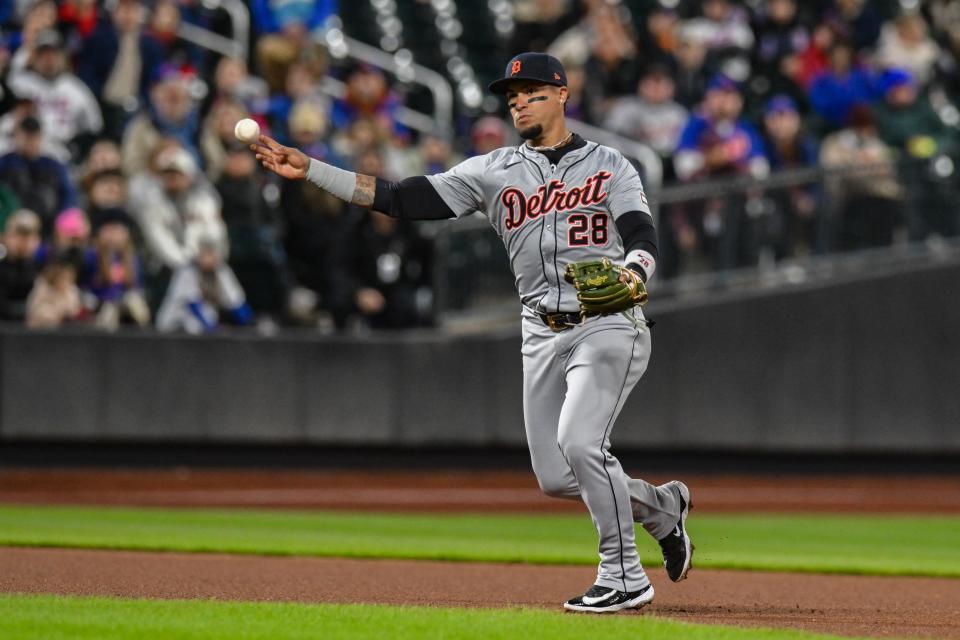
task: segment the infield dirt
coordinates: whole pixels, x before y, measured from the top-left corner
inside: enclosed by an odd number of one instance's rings
[[[165,598],[429,605],[434,606],[559,608],[559,603],[589,587],[595,572],[589,567],[552,567],[521,565],[133,552],[54,549],[0,548],[0,592]],[[530,473],[430,473],[189,471],[7,470],[0,473],[0,503],[111,504],[165,506],[238,506],[419,511],[582,511],[582,505],[543,497]],[[688,581],[672,584],[659,568],[648,569],[657,591],[655,603],[637,615],[660,616],[700,623],[775,627],[873,637],[922,637],[960,640],[960,579],[894,578],[703,570],[695,568]],[[749,476],[686,477],[697,490],[697,511],[960,512],[960,477],[903,477]]]

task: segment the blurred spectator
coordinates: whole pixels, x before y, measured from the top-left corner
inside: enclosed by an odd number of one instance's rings
[[[834,21],[846,25],[853,48],[856,52],[873,47],[877,42],[880,32],[882,22],[876,3],[865,0],[834,0],[832,7],[825,12],[824,16],[826,20]]]
[[[857,63],[854,50],[848,42],[836,41],[829,52],[829,69],[823,72],[814,79],[809,88],[809,101],[818,114],[830,128],[837,128],[848,122],[851,110],[856,105],[871,103],[875,97],[874,80],[868,70]]]
[[[808,28],[799,19],[796,0],[766,0],[763,10],[758,13],[755,29],[757,42],[753,52],[752,75],[751,86],[758,95],[763,97],[779,93],[788,93],[799,98],[800,90],[794,82],[800,67],[799,56],[810,45],[810,34]]]
[[[692,116],[683,131],[674,158],[674,170],[681,180],[741,175],[765,177],[770,169],[762,140],[750,122],[741,117],[743,100],[737,84],[725,76],[717,75],[711,80],[700,112]],[[722,269],[755,264],[759,247],[756,235],[766,228],[765,222],[754,218],[751,214],[757,210],[758,195],[738,193],[729,197],[711,197],[701,202],[671,208],[666,214],[667,220],[663,255],[670,274],[682,264],[690,265],[701,256],[709,257],[712,268]]]
[[[689,109],[701,102],[705,93],[709,75],[707,68],[705,67],[707,50],[704,40],[693,30],[683,25],[679,25],[677,32],[678,43],[676,52],[675,89],[675,100]]]
[[[471,146],[470,155],[483,155],[501,147],[507,146],[507,126],[502,119],[492,116],[485,116],[475,122],[471,130]]]
[[[2,238],[2,257],[0,257],[0,319],[8,321],[24,321],[26,314],[26,302],[39,270],[34,257],[41,243],[41,225],[39,217],[31,211],[22,209],[7,217]]]
[[[769,167],[760,136],[750,122],[742,118],[743,98],[736,83],[723,75],[717,75],[711,80],[700,112],[691,116],[682,132],[674,159],[675,170],[680,179],[688,180],[700,177],[747,174],[762,178],[767,174]]]
[[[98,21],[98,13],[97,0],[62,0],[59,7],[58,16],[61,31],[71,32],[72,35],[80,39],[86,39],[93,33]]]
[[[776,258],[807,254],[818,248],[817,195],[814,185],[795,185],[775,190],[768,194],[775,206],[771,222],[770,236],[775,239]],[[816,166],[818,161],[818,149],[815,140],[802,131],[801,120],[796,104],[788,95],[777,95],[767,103],[764,119],[768,155],[772,169],[776,171]]]
[[[349,258],[355,281],[354,303],[363,321],[374,329],[396,329],[433,325],[432,261],[432,244],[420,235],[416,227],[409,221],[401,221],[377,212],[352,207],[356,216],[362,220],[352,238]],[[384,171],[383,157],[374,150],[368,150],[358,159],[357,170],[367,175],[382,176]]]
[[[18,197],[23,206],[37,213],[42,220],[45,234],[49,233],[52,229],[54,217],[63,209],[74,205],[76,201],[76,194],[65,166],[56,160],[41,153],[43,135],[40,122],[32,116],[27,116],[20,121],[14,134],[14,151],[0,157],[0,182],[8,186]]]
[[[86,195],[86,206],[91,223],[94,227],[98,227],[104,215],[109,215],[117,209],[125,210],[127,205],[127,181],[123,173],[118,169],[104,169],[88,175],[83,182]]]
[[[215,184],[223,204],[222,211],[228,234],[230,250],[229,265],[236,275],[243,289],[247,292],[250,305],[258,314],[262,312],[279,318],[285,311],[289,281],[286,270],[286,260],[281,246],[278,215],[274,207],[268,203],[265,194],[268,189],[276,189],[260,171],[254,156],[245,144],[236,141],[226,149],[221,178]]]
[[[155,170],[132,178],[130,189],[130,211],[135,215],[143,233],[149,257],[172,271],[191,264],[198,253],[200,240],[215,244],[218,254],[225,257],[227,253],[227,234],[221,215],[221,203],[217,193],[199,170],[193,156],[180,146],[169,142],[161,146],[155,157]]]
[[[852,250],[874,247],[889,246],[892,242],[895,228],[900,221],[900,211],[903,192],[896,175],[892,151],[878,136],[873,115],[866,105],[857,105],[851,111],[849,126],[826,137],[821,147],[820,160],[827,172],[825,185],[838,223],[838,239],[841,250]]]
[[[354,247],[354,259],[359,278],[359,287],[355,295],[357,309],[371,328],[378,329],[397,329],[433,325],[432,244],[420,235],[413,224],[371,210],[367,212]]]
[[[67,69],[67,61],[60,35],[55,30],[46,30],[37,35],[29,67],[21,72],[10,71],[9,86],[14,93],[35,103],[38,117],[43,124],[44,133],[54,141],[71,149],[74,157],[80,157],[92,141],[93,136],[101,131],[103,123],[100,109],[92,93],[83,82]]]
[[[90,235],[91,231],[88,217],[82,209],[75,207],[71,207],[61,212],[56,218],[52,236],[49,241],[42,243],[36,254],[37,264],[44,265],[55,259],[70,260],[73,265],[77,282],[81,282],[92,273],[94,266],[94,256],[90,241]]]
[[[938,159],[941,163],[947,158],[960,159],[957,129],[948,126],[934,110],[926,96],[921,95],[911,74],[903,69],[891,68],[882,74],[880,84],[884,99],[876,107],[877,125],[880,137],[886,144],[898,151],[903,160],[898,166],[903,183],[910,186],[906,191],[911,239],[923,239],[932,232],[949,237],[958,234],[958,224],[955,201],[956,196],[949,175],[935,169]]]
[[[94,309],[96,326],[113,331],[122,323],[128,321],[140,327],[148,326],[150,322],[150,311],[143,291],[142,268],[135,249],[131,231],[133,222],[125,212],[119,209],[102,210],[95,226],[93,245],[95,260],[95,269],[80,285],[94,297],[96,303]]]
[[[0,155],[7,153],[15,148],[14,142],[15,132],[20,122],[28,116],[39,120],[35,104],[32,100],[17,98],[13,102],[9,111],[0,117]],[[47,136],[42,136],[40,155],[49,156],[66,165],[71,162],[71,152],[62,144],[52,140]]]
[[[883,26],[875,57],[875,63],[882,68],[896,67],[904,69],[911,73],[916,83],[921,87],[926,87],[933,76],[934,66],[944,53],[939,46],[929,35],[927,25],[922,15],[918,13],[905,13]]]
[[[80,172],[83,177],[102,171],[115,169],[118,170],[122,168],[122,157],[120,148],[117,143],[112,140],[106,139],[102,139],[97,141],[92,145],[82,168]]]
[[[220,177],[226,157],[228,147],[237,142],[234,131],[238,121],[249,116],[243,104],[239,101],[231,99],[221,99],[214,104],[203,123],[200,135],[200,147],[206,168],[206,175],[210,180],[215,181]]]
[[[562,34],[579,21],[580,15],[571,9],[572,2],[568,0],[520,0],[514,8],[515,26],[508,47],[511,56],[524,51],[545,51]],[[551,54],[557,55],[556,51],[551,50]]]
[[[593,23],[596,36],[593,42],[589,56],[584,65],[584,117],[587,122],[594,123],[602,122],[614,100],[618,97],[634,93],[640,73],[640,61],[637,56],[637,48],[631,33],[612,8],[593,12]]]
[[[336,132],[333,136],[331,142],[335,154],[341,158],[350,159],[357,158],[365,149],[386,147],[391,139],[389,130],[383,127],[383,121],[368,117],[362,117],[352,122],[346,130],[335,128]]]
[[[702,15],[689,21],[685,27],[693,32],[711,50],[723,53],[733,51],[749,51],[754,42],[754,35],[751,29],[747,12],[733,0],[703,0],[701,7]]]
[[[337,328],[345,328],[354,307],[353,294],[353,277],[348,268],[347,253],[361,218],[360,212],[322,191],[307,181],[284,181],[281,185],[281,210],[285,231],[284,244],[289,266],[297,284],[311,293],[299,289],[293,297],[297,301],[295,313],[301,322],[314,323],[314,307],[318,298],[320,309],[328,313]]]
[[[938,153],[954,154],[957,150],[957,132],[955,128],[948,127],[934,110],[925,96],[921,95],[914,77],[908,69],[890,68],[880,76],[879,86],[882,100],[874,107],[879,133],[884,142],[913,158],[928,158]]]
[[[799,54],[795,71],[791,78],[805,91],[809,91],[810,86],[816,78],[829,71],[830,65],[830,52],[838,39],[842,37],[838,30],[838,25],[826,22],[822,22],[814,28],[811,39],[807,47]]]
[[[249,325],[253,320],[253,314],[246,301],[244,291],[231,270],[225,265],[222,244],[219,239],[199,237],[196,257],[189,263],[176,269],[162,305],[157,313],[157,329],[164,332],[183,331],[192,334],[208,333],[217,329],[223,320],[222,313],[233,324],[240,326]]]
[[[317,109],[322,110],[326,119],[330,109],[330,100],[320,91],[318,78],[309,65],[299,62],[295,62],[289,66],[286,76],[285,86],[282,91],[271,96],[269,100],[267,112],[272,127],[275,131],[280,140],[288,140],[290,132],[288,126],[294,104],[305,103],[313,103]]]
[[[240,58],[223,56],[217,64],[214,76],[213,90],[211,94],[211,102],[214,106],[221,100],[237,101],[249,112],[258,115],[266,112],[269,95],[269,87],[263,79],[249,73],[246,62]]]
[[[148,89],[153,75],[161,66],[164,54],[163,45],[143,30],[147,11],[140,0],[117,0],[107,18],[101,20],[92,34],[84,42],[77,61],[77,74],[99,98],[105,121],[105,134],[118,141],[129,118],[148,97]]]
[[[311,157],[338,166],[346,166],[347,162],[336,154],[327,142],[327,133],[328,123],[326,113],[317,103],[308,98],[297,103],[290,112],[290,117],[288,122],[289,134],[292,144]]]
[[[406,134],[406,129],[397,121],[396,112],[402,106],[398,96],[391,91],[384,75],[379,69],[368,65],[359,65],[348,77],[345,97],[341,99],[337,99],[334,103],[331,115],[331,123],[335,129],[342,130],[351,127],[353,123],[363,118],[371,118],[376,120],[378,127],[389,134]]]
[[[387,176],[431,175],[443,172],[462,161],[462,157],[454,153],[449,139],[441,135],[433,133],[426,133],[421,135],[419,143],[416,147],[403,154],[391,154],[380,152],[379,165],[387,165],[380,169],[382,175]]]
[[[26,70],[35,51],[37,38],[40,34],[46,31],[56,29],[58,9],[56,3],[52,0],[37,0],[27,6],[23,21],[23,25],[18,43],[15,38],[13,44],[17,48],[10,61],[10,72],[11,76],[18,74]]]
[[[80,319],[84,313],[79,289],[76,283],[77,277],[75,265],[68,255],[54,255],[43,269],[27,299],[26,312],[26,325],[31,328],[55,328],[72,321]]]
[[[619,134],[650,145],[662,158],[669,159],[676,148],[682,131],[689,117],[688,110],[673,100],[675,89],[674,82],[668,68],[662,65],[652,65],[644,73],[638,85],[638,95],[619,99],[612,108],[603,126]]]
[[[174,138],[196,158],[200,156],[197,150],[198,116],[195,102],[190,93],[190,83],[194,78],[193,74],[174,67],[167,66],[158,73],[158,78],[150,91],[150,101],[143,112],[132,121],[125,131],[122,144],[123,166],[125,172],[131,176],[141,172],[147,167],[149,157],[163,137]]]
[[[199,48],[180,38],[178,34],[182,19],[180,3],[176,0],[154,0],[146,33],[163,47],[163,58],[169,65],[181,67],[203,68],[204,55]],[[183,6],[188,7],[190,3],[185,2]]]
[[[299,59],[313,66],[319,74],[325,64],[325,54],[323,48],[312,40],[312,34],[324,25],[325,21],[337,12],[338,4],[337,0],[252,0],[250,7],[253,21],[259,35],[256,45],[257,67],[274,92],[282,90],[288,67]]]

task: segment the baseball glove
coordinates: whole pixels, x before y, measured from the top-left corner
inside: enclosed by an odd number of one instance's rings
[[[564,278],[578,290],[577,296],[583,313],[587,315],[608,314],[626,311],[639,304],[644,304],[648,298],[644,283],[637,273],[624,267],[613,264],[607,257],[599,261],[588,261],[572,263],[566,266]]]

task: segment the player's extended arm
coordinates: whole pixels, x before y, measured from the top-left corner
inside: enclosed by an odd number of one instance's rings
[[[291,179],[307,179],[322,189],[343,200],[362,207],[371,208],[397,218],[414,219],[441,219],[454,217],[454,213],[446,204],[424,176],[408,178],[398,183],[390,182],[367,175],[346,171],[309,157],[298,149],[281,145],[268,136],[261,135],[257,144],[251,145],[257,159],[266,168],[283,177]]]

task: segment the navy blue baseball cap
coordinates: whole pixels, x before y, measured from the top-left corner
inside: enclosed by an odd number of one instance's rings
[[[497,94],[505,94],[508,83],[515,80],[521,80],[532,81],[557,86],[567,86],[567,78],[563,66],[558,59],[548,54],[536,52],[526,52],[515,56],[506,66],[504,77],[493,82],[488,86],[491,92]]]

